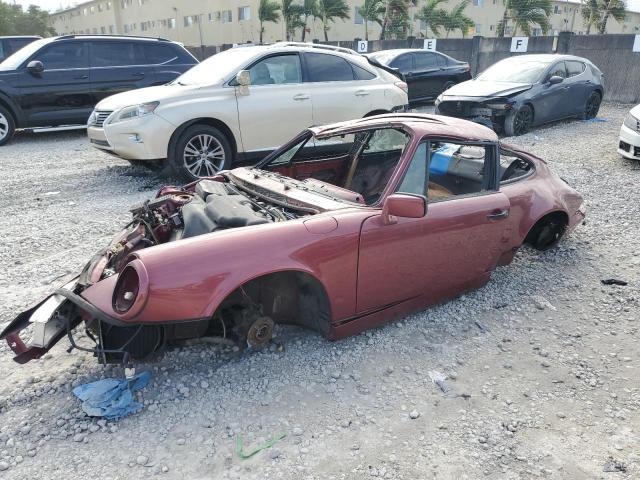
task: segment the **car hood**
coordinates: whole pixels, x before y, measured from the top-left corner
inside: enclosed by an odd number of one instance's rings
[[[531,88],[533,84],[525,83],[503,82],[493,82],[474,80],[469,80],[453,86],[445,91],[443,97],[482,97],[507,96],[522,92]]]
[[[630,110],[631,115],[632,115],[636,118],[640,119],[640,105],[638,105],[636,106]]]
[[[197,86],[187,86],[176,84],[168,84],[166,85],[156,86],[138,89],[120,93],[106,98],[99,102],[95,109],[114,111],[129,106],[150,102],[161,101],[169,98],[174,99],[187,94],[201,87]]]

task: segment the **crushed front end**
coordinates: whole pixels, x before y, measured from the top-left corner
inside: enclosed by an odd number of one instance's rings
[[[504,97],[457,97],[441,96],[435,101],[436,113],[439,114],[459,118],[475,122],[486,126],[498,132],[503,131],[506,116],[515,108],[515,100]]]

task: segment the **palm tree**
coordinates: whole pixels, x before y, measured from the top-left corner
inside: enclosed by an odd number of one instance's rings
[[[311,17],[314,23],[317,15],[317,0],[304,0],[303,7],[303,20],[304,26],[302,30],[302,42],[305,42],[307,26],[309,17]]]
[[[581,14],[583,18],[583,22],[586,27],[586,34],[589,35],[592,26],[597,26],[600,18],[602,14],[601,9],[601,2],[598,0],[583,0],[584,2],[581,9]]]
[[[549,20],[552,10],[552,4],[551,0],[504,0],[505,8],[502,20],[498,23],[497,32],[499,37],[504,37],[508,21],[512,20],[514,24],[512,36],[516,34],[517,30],[521,29],[526,36],[531,36],[531,24],[538,24],[545,35],[551,26]]]
[[[282,0],[281,10],[283,19],[284,19],[286,40],[289,41],[293,39],[296,29],[304,26],[300,17],[303,15],[303,6],[295,3],[291,0]]]
[[[272,0],[260,0],[258,15],[260,27],[259,38],[259,43],[262,44],[263,42],[263,35],[265,30],[263,26],[264,22],[269,22],[278,23],[280,16],[279,11],[281,6],[276,2]]]
[[[464,11],[469,4],[469,0],[463,0],[453,8],[451,12],[445,12],[445,15],[443,19],[443,25],[445,29],[447,39],[451,31],[460,29],[463,37],[467,35],[469,29],[475,26],[475,24],[472,19],[465,15]]]
[[[317,14],[321,21],[323,26],[324,35],[325,41],[329,41],[328,39],[329,23],[335,22],[335,19],[346,19],[350,18],[349,13],[349,7],[344,0],[317,0]]]
[[[603,15],[601,20],[599,23],[599,33],[603,35],[606,31],[606,28],[609,17],[613,17],[617,22],[622,22],[626,17],[626,6],[624,0],[601,0]]]
[[[428,37],[429,27],[436,38],[439,34],[440,27],[444,26],[444,19],[446,18],[447,12],[442,8],[440,8],[440,4],[444,3],[448,0],[427,0],[426,4],[422,6],[417,16],[417,18],[423,21],[426,24],[425,37]]]
[[[409,22],[409,8],[416,5],[419,0],[382,0],[382,10],[384,14],[381,25],[382,29],[381,30],[380,40],[385,40],[389,30],[398,37],[400,33],[406,34],[407,27]]]
[[[360,7],[357,7],[359,15],[363,18],[364,23],[365,27],[365,40],[368,40],[368,26],[369,22],[381,23],[381,15],[384,10],[383,0],[365,0],[364,5]]]

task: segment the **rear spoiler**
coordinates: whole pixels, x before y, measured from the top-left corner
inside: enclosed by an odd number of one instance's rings
[[[370,64],[387,72],[395,76],[401,80],[401,81],[406,82],[404,75],[398,70],[385,65],[366,55],[363,55],[367,60]]]

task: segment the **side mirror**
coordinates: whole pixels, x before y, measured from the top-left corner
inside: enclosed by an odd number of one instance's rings
[[[425,216],[427,209],[426,198],[422,196],[403,194],[391,194],[384,202],[382,213],[382,220],[384,225],[389,225],[397,223],[397,217],[406,218],[421,218]]]
[[[251,84],[251,78],[249,70],[242,70],[237,73],[236,78],[236,83],[240,86],[250,86]]]
[[[38,60],[33,60],[28,63],[27,67],[26,67],[29,72],[33,74],[39,74],[43,72],[44,70],[44,66],[42,62]]]
[[[555,76],[551,76],[548,81],[550,85],[553,85],[558,84],[563,82],[564,80],[561,76],[553,75]]]

